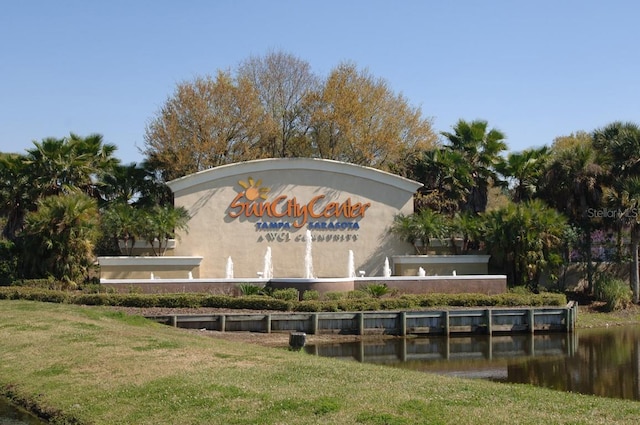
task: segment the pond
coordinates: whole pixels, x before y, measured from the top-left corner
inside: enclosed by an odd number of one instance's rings
[[[469,378],[478,378],[507,383],[526,383],[559,390],[616,398],[640,400],[640,326],[580,330],[571,334],[557,333],[553,334],[486,336],[404,338],[334,344],[309,345],[304,348],[308,353],[354,361],[373,363],[432,373]]]
[[[17,407],[10,403],[8,399],[0,397],[0,425],[42,425],[46,423],[23,409]]]

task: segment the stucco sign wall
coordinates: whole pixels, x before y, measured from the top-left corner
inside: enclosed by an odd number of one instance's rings
[[[307,231],[312,235],[312,252],[314,277],[347,277],[349,250],[353,251],[356,270],[364,270],[367,276],[380,274],[385,257],[413,253],[413,248],[387,231],[397,213],[412,213],[412,196],[420,185],[416,182],[374,169],[335,161],[300,158],[249,161],[215,168],[168,182],[175,196],[175,205],[185,207],[191,215],[188,232],[180,234],[174,255],[203,257],[200,268],[200,278],[225,278],[228,259],[233,261],[234,278],[254,278],[263,270],[265,254],[270,249],[274,277],[304,277]]]

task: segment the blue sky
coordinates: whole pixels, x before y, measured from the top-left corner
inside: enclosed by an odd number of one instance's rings
[[[313,72],[324,78],[339,63],[349,61],[383,79],[397,93],[402,93],[413,106],[420,107],[424,117],[431,117],[436,131],[449,131],[458,119],[484,119],[505,133],[511,151],[551,144],[554,138],[580,130],[591,131],[616,120],[640,122],[640,34],[637,27],[640,3],[632,0],[434,1],[325,0],[321,1],[167,0],[51,1],[4,1],[0,8],[0,152],[22,152],[44,137],[63,137],[72,132],[82,135],[101,133],[107,143],[118,145],[116,156],[126,163],[141,161],[145,126],[175,89],[176,84],[199,75],[215,75],[217,70],[235,68],[241,61],[273,51],[287,52],[309,63]]]

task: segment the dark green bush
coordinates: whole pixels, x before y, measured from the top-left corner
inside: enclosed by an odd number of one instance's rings
[[[27,287],[12,286],[10,287],[0,287],[0,299],[19,299],[44,302],[59,303],[64,303],[69,301],[71,294],[67,292],[61,291]]]
[[[305,290],[302,294],[302,300],[307,301],[316,301],[320,299],[320,296],[319,291],[315,290]]]
[[[417,307],[413,300],[406,298],[386,298],[380,300],[379,304],[382,310],[401,310],[412,309]]]
[[[280,300],[293,301],[299,301],[299,291],[294,288],[287,288],[285,289],[276,289],[272,292],[271,296],[276,299]]]
[[[114,294],[98,293],[91,293],[89,294],[79,294],[72,298],[72,303],[80,305],[102,305],[106,306],[115,305],[116,303]]]
[[[118,294],[113,297],[117,306],[145,308],[154,307],[158,307],[159,297],[152,294]]]
[[[17,264],[18,255],[14,243],[6,239],[0,239],[0,286],[6,286],[11,285],[16,278],[17,274]]]
[[[197,308],[202,306],[205,295],[203,294],[197,294],[191,293],[189,294],[169,294],[161,295],[157,297],[157,307],[172,308]]]
[[[89,293],[52,290],[40,288],[18,286],[0,287],[0,299],[25,299],[50,302],[64,302],[87,305],[107,305],[133,307],[195,308],[202,307],[255,310],[296,311],[346,311],[405,310],[451,306],[464,307],[491,306],[504,307],[527,306],[565,306],[567,301],[564,294],[548,293],[536,294],[530,293],[508,293],[491,296],[480,294],[436,294],[404,295],[396,297],[372,298],[361,291],[353,291],[348,298],[297,301],[297,289],[275,290],[276,297],[263,295],[244,296],[238,297],[197,293],[163,294],[151,294],[131,293],[127,294],[107,293]],[[629,298],[628,288],[624,282],[607,285],[601,284],[597,288],[616,288],[621,292],[613,298],[624,304]],[[607,292],[599,289],[599,294],[618,294],[612,289]],[[360,292],[365,297],[352,295],[356,292]]]
[[[317,312],[328,311],[324,309],[325,306],[323,302],[318,302],[315,300],[304,300],[293,306],[294,311],[303,312]]]
[[[349,299],[363,299],[371,297],[368,293],[362,290],[353,290],[355,291],[350,291],[346,292],[346,298]]]
[[[338,300],[342,299],[346,297],[346,292],[330,291],[325,293],[324,294],[324,298],[327,300]]]
[[[372,298],[366,298],[364,299],[351,299],[341,300],[337,301],[338,309],[341,311],[373,311],[381,309],[380,304],[380,300]]]
[[[290,301],[280,300],[265,296],[248,296],[246,297],[241,297],[233,298],[229,308],[241,309],[260,310],[291,311],[294,303]]]
[[[88,283],[90,284],[85,284],[80,287],[80,290],[84,293],[90,294],[105,293],[116,293],[116,291],[113,287],[109,287],[102,285],[98,283]]]
[[[222,295],[208,295],[201,300],[201,307],[218,308],[233,308],[235,298],[230,296]]]

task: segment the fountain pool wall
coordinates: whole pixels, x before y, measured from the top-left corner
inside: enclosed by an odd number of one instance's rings
[[[238,286],[245,283],[260,285],[269,285],[278,289],[297,288],[301,296],[304,291],[314,290],[322,294],[329,292],[345,292],[354,290],[371,283],[384,283],[390,288],[406,294],[447,293],[477,293],[492,295],[503,293],[507,291],[506,275],[459,275],[457,276],[406,276],[347,278],[319,278],[313,279],[297,278],[249,279],[243,278],[237,279],[211,279],[193,278],[175,279],[167,278],[145,279],[101,279],[101,284],[113,288],[119,292],[128,292],[134,287],[145,293],[203,292],[207,293],[235,295],[239,293]]]

